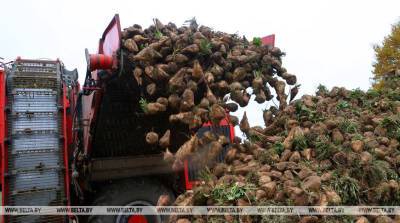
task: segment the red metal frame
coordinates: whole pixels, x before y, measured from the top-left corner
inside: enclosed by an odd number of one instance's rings
[[[96,118],[100,105],[103,94],[103,90],[99,79],[97,75],[97,71],[93,71],[91,74],[91,78],[97,82],[99,85],[92,89],[94,91],[89,95],[83,96],[82,100],[82,104],[83,122],[84,120],[83,129],[83,139],[84,151],[86,155],[90,156],[92,148],[92,136],[90,132],[90,129],[93,124],[96,123]],[[104,32],[99,42],[98,53],[115,58],[116,52],[120,49],[121,29],[120,22],[118,14],[116,14],[107,27]],[[184,164],[184,168],[185,182],[186,189],[192,189],[194,182],[189,182],[188,169],[188,165],[187,160]],[[231,126],[228,118],[221,121],[220,125],[225,126],[230,125],[230,136],[232,141],[234,137],[234,129],[232,125]],[[205,126],[210,125],[212,123],[206,123]]]
[[[121,28],[120,23],[119,15],[117,14],[116,14],[109,24],[105,30],[99,43],[99,49],[98,53],[110,56],[113,56],[120,47]]]
[[[70,206],[71,204],[70,193],[70,180],[69,159],[69,155],[71,155],[73,141],[72,140],[73,129],[72,128],[72,109],[75,109],[77,95],[79,91],[79,84],[69,91],[70,95],[67,94],[69,88],[63,84],[62,89],[62,95],[59,97],[62,102],[63,109],[62,136],[64,140],[63,148],[64,156],[63,158],[65,170],[65,193],[67,201],[67,205]],[[0,137],[1,161],[0,170],[2,195],[2,206],[6,205],[7,201],[7,196],[9,188],[8,187],[7,177],[5,176],[8,171],[8,147],[6,142],[7,138],[7,124],[6,107],[7,103],[6,90],[6,74],[4,70],[0,68]],[[2,222],[5,222],[5,217],[1,216]],[[16,60],[22,60],[19,56]],[[57,60],[58,64],[61,61]],[[70,112],[68,112],[68,108]]]
[[[97,115],[101,102],[103,89],[101,87],[98,89],[94,89],[92,93],[87,96],[83,96],[82,102],[83,108],[83,119],[85,123],[83,127],[83,142],[85,154],[90,155],[92,147],[92,136],[90,132],[91,125],[96,122]],[[103,54],[107,56],[111,56],[115,58],[116,54],[120,47],[121,28],[120,23],[119,16],[120,15],[116,14],[109,24],[105,30],[99,42],[98,54]],[[97,71],[91,72],[91,76],[95,81],[99,81]]]
[[[70,108],[70,103],[67,97],[67,88],[68,87],[63,84],[63,93],[61,97],[62,97],[63,107],[63,128],[64,146],[63,147],[64,155],[65,179],[65,190],[67,201],[67,205],[69,206],[71,205],[70,196],[70,180],[69,161],[69,149],[70,147],[69,142],[72,140],[68,137],[72,135],[72,127],[71,120],[72,122],[71,114],[67,114],[67,109]],[[67,121],[70,120],[69,122]]]
[[[97,69],[104,70],[112,69],[114,63],[113,58],[112,56],[108,56],[103,54],[89,54],[88,57],[88,68],[90,71],[99,70]]]
[[[271,34],[273,35],[269,35],[262,38],[261,39],[263,45],[269,45],[273,47],[275,46],[275,34]]]
[[[8,184],[6,183],[5,174],[7,172],[8,168],[6,164],[8,163],[8,158],[7,154],[8,148],[7,144],[5,142],[7,134],[7,123],[5,111],[6,107],[7,100],[6,93],[6,75],[4,70],[0,68],[0,138],[1,160],[1,187],[3,196],[2,197],[2,206],[4,206],[6,202],[6,198],[5,194],[8,194]],[[3,214],[1,217],[2,222],[5,222],[5,217]]]
[[[63,82],[63,93],[62,97],[63,105],[63,124],[64,146],[63,150],[64,152],[65,178],[65,190],[67,201],[68,206],[72,205],[71,202],[70,185],[71,171],[69,168],[69,157],[73,157],[73,142],[74,144],[73,137],[74,132],[73,129],[73,113],[75,109],[77,101],[77,97],[79,93],[80,89],[80,85],[72,86],[72,89],[68,89],[68,88]],[[69,218],[73,219],[76,216],[69,214]]]
[[[193,187],[198,181],[190,181],[189,176],[189,165],[188,160],[185,160],[184,163],[184,170],[185,186],[186,190],[191,190]],[[230,130],[230,138],[231,142],[233,142],[235,135],[234,127],[231,123],[230,125],[229,115],[227,115],[227,117],[220,122],[219,125],[220,126],[229,126]],[[213,124],[210,122],[208,122],[203,124],[204,127],[212,126]]]

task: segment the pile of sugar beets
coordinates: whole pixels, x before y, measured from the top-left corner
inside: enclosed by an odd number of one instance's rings
[[[235,205],[240,206],[263,205],[320,205],[324,206],[337,205],[369,205],[400,206],[400,85],[393,89],[361,91],[335,87],[328,91],[324,86],[320,86],[315,96],[305,95],[291,103],[282,110],[272,107],[262,112],[265,127],[250,127],[245,114],[239,125],[248,138],[242,143],[233,143],[223,163],[218,164],[204,171],[200,182],[194,189],[179,196],[174,203],[179,206],[194,205]],[[400,222],[400,216],[246,216],[238,217],[226,215],[227,216],[172,216],[172,222],[245,222],[352,222],[363,223],[372,222],[379,223]]]
[[[274,91],[282,109],[287,105],[286,85],[293,85],[290,96],[294,97],[298,90],[296,76],[288,73],[282,65],[281,57],[285,54],[278,48],[270,46],[263,46],[260,38],[255,38],[251,41],[234,34],[229,34],[215,31],[208,27],[198,25],[195,19],[188,21],[186,25],[178,28],[175,24],[171,23],[164,25],[158,19],[154,19],[154,24],[144,30],[140,25],[134,25],[123,30],[122,35],[122,54],[140,88],[143,89],[140,102],[143,112],[149,117],[163,116],[169,119],[171,127],[163,132],[150,131],[145,134],[146,143],[151,146],[156,146],[165,151],[165,159],[172,163],[175,170],[182,168],[182,161],[201,146],[208,146],[212,148],[207,156],[217,155],[227,141],[226,137],[221,137],[217,140],[212,134],[208,134],[200,140],[196,137],[191,138],[172,154],[169,149],[171,136],[176,129],[172,124],[179,123],[187,125],[189,129],[195,129],[200,127],[206,122],[217,124],[226,117],[227,111],[236,111],[238,106],[245,107],[249,102],[251,95],[255,95],[255,100],[260,104],[273,98]],[[238,118],[231,116],[231,122],[238,124]],[[230,99],[237,103],[226,103]]]
[[[241,121],[233,116],[228,117],[233,125],[239,125],[246,138],[243,143],[237,136],[232,143],[223,163],[211,162],[228,142],[226,137],[205,133],[202,138],[190,137],[174,154],[169,152],[171,129],[164,132],[148,132],[145,137],[148,144],[163,148],[165,161],[171,163],[174,170],[182,169],[182,161],[190,156],[206,167],[201,172],[201,179],[194,189],[179,196],[173,204],[178,206],[197,205],[236,205],[240,206],[261,205],[400,205],[400,153],[399,149],[400,131],[400,89],[370,90],[366,92],[335,87],[329,91],[321,85],[315,96],[305,95],[300,99],[292,101],[297,93],[296,76],[288,73],[282,66],[281,57],[285,54],[275,47],[262,46],[260,39],[254,38],[251,42],[236,35],[213,31],[210,27],[198,26],[195,20],[189,21],[187,25],[179,28],[171,23],[165,25],[155,18],[153,25],[144,30],[136,24],[123,31],[123,52],[132,68],[132,75],[144,90],[141,101],[143,112],[149,116],[167,115],[170,123],[182,123],[194,130],[209,121],[215,124],[226,117],[226,111],[236,111],[238,105],[242,107],[247,105],[253,93],[257,102],[262,103],[273,99],[274,91],[279,104],[260,112],[264,119],[264,126],[250,127],[245,114]],[[388,216],[224,216],[171,216],[170,221],[183,223],[192,222],[354,222],[358,223],[399,221],[399,217]],[[169,199],[161,196],[158,205],[167,205]],[[290,101],[286,92],[290,91]],[[237,103],[228,103],[229,99]]]

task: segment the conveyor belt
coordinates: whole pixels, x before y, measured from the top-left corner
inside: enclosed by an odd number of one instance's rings
[[[113,157],[130,156],[150,154],[160,154],[160,148],[149,146],[145,141],[145,133],[152,131],[164,133],[167,129],[171,129],[171,143],[177,144],[170,147],[171,152],[176,150],[178,146],[187,140],[188,136],[188,131],[187,126],[173,125],[169,124],[168,115],[156,115],[152,116],[144,115],[139,103],[140,97],[140,89],[135,83],[133,76],[129,77],[122,76],[109,81],[105,89],[95,127],[94,133],[92,157]]]
[[[30,206],[65,205],[63,146],[61,138],[62,132],[62,114],[60,110],[61,102],[61,68],[58,61],[29,61],[21,60],[16,62],[7,77],[7,96],[9,111],[7,116],[9,145],[8,158],[8,185],[9,189],[6,204],[12,206]],[[65,216],[9,216],[8,222],[64,222]]]

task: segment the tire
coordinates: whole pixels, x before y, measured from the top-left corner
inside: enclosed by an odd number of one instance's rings
[[[175,197],[171,190],[164,186],[158,181],[146,178],[136,178],[134,179],[129,179],[116,182],[104,188],[96,197],[92,205],[95,206],[142,206],[149,205],[156,206],[160,195],[169,195],[172,201]],[[93,215],[88,218],[88,223],[128,223],[128,215]],[[167,222],[169,216],[161,215],[155,215],[153,216],[144,216],[148,223],[160,223]]]

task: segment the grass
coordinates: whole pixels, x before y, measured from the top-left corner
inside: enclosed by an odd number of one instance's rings
[[[281,155],[284,150],[284,145],[280,142],[276,142],[273,146],[273,148],[278,155]]]
[[[400,190],[396,190],[398,191],[394,191],[393,194],[392,198],[389,200],[387,205],[398,205],[400,202]]]
[[[212,53],[211,48],[212,50],[212,46],[210,42],[206,39],[202,39],[200,42],[200,54],[203,55],[208,55]]]
[[[361,134],[357,133],[352,136],[352,140],[363,140],[364,138]]]
[[[248,135],[244,134],[251,143],[254,143],[262,141],[261,137],[258,135],[254,134],[250,134]]]
[[[392,179],[396,181],[400,181],[400,175],[394,170],[390,168],[389,168],[385,170],[387,171],[386,172],[388,180],[392,180]]]
[[[346,109],[350,107],[349,103],[345,101],[340,101],[336,106],[336,107],[338,110],[342,110]]]
[[[379,186],[374,189],[376,199],[378,200],[381,205],[389,205],[394,201],[393,198],[390,197],[390,188],[386,187],[379,187]]]
[[[346,119],[340,123],[339,126],[339,127],[342,132],[351,134],[354,133],[358,133],[358,125],[350,120]]]
[[[147,44],[143,44],[143,43],[139,45],[139,49],[141,50],[145,48],[146,46],[147,48]]]
[[[156,24],[156,19],[153,19],[154,24],[156,31],[154,33],[154,37],[157,39],[161,39],[163,37],[163,33],[159,30]]]
[[[363,91],[361,89],[357,88],[358,89],[352,89],[354,90],[350,91],[349,98],[358,102],[359,106],[366,107],[366,106],[370,107],[371,105],[369,101],[365,99],[367,94]],[[357,111],[353,109],[353,111],[352,111],[355,115],[359,115]]]
[[[270,165],[274,164],[279,160],[279,156],[278,155],[274,149],[268,149],[270,150],[265,150],[260,153],[258,159],[262,164],[266,164]]]
[[[400,94],[396,91],[394,91],[390,89],[388,89],[387,95],[390,100],[395,101],[400,101]]]
[[[317,88],[317,93],[322,94],[327,94],[328,93],[328,89],[326,88],[327,87],[321,84],[319,84]]]
[[[248,202],[249,201],[253,200],[248,197],[247,192],[250,190],[254,190],[254,185],[248,184],[244,186],[239,186],[239,184],[237,183],[233,183],[235,184],[229,185],[220,184],[214,187],[211,193],[211,197],[219,204],[223,204],[230,201],[235,201],[241,198],[247,198]]]
[[[400,181],[400,177],[399,175],[395,170],[391,169],[390,164],[385,161],[379,160],[374,160],[370,165],[364,168],[362,172],[363,174],[363,179],[371,186],[375,186],[382,182],[390,180]]]
[[[375,187],[375,186],[379,185],[380,182],[387,181],[387,176],[386,169],[383,164],[378,161],[379,162],[375,161],[370,164],[371,165],[366,166],[361,170],[354,170],[353,176],[361,178],[361,179],[365,182],[371,187]]]
[[[252,72],[254,73],[253,74],[254,78],[261,77],[262,77],[262,74],[260,70],[256,70]]]
[[[206,182],[208,182],[212,180],[213,179],[212,175],[213,176],[209,168],[207,166],[206,168],[200,171],[199,174],[199,179],[204,180]]]
[[[342,203],[346,205],[353,204],[358,204],[360,199],[360,188],[357,180],[348,176],[335,176],[331,183],[332,188],[338,193],[342,200]]]
[[[354,89],[350,92],[349,97],[352,99],[360,99],[366,94],[359,88],[355,88],[357,89]]]
[[[254,37],[252,43],[254,44],[252,45],[258,46],[262,46],[262,41],[260,37]]]
[[[287,198],[285,201],[285,203],[289,206],[295,206],[295,201],[293,199]]]
[[[386,117],[380,122],[381,126],[387,129],[388,133],[388,135],[392,138],[396,138],[394,139],[400,140],[400,116],[398,115],[391,115],[393,116]]]
[[[303,159],[305,160],[301,160],[299,163],[300,166],[303,166],[308,168],[313,169],[313,165],[314,165],[312,161],[310,160],[309,160]],[[296,181],[298,184],[299,185],[301,184],[301,180],[299,178],[295,178],[294,181]]]
[[[359,110],[355,108],[351,109],[352,114],[353,114],[358,117],[360,117],[361,113],[360,110]]]
[[[318,136],[315,142],[315,152],[318,160],[326,159],[330,158],[336,151],[336,150],[335,146],[331,144],[328,137],[326,136]]]
[[[253,184],[257,184],[258,182],[258,178],[259,178],[255,171],[251,171],[246,175],[245,179],[246,177],[246,182]]]
[[[161,31],[157,30],[156,30],[154,34],[155,38],[157,39],[161,39],[163,37],[163,33]]]
[[[301,101],[297,101],[295,104],[296,116],[298,120],[299,121],[303,121],[307,120],[311,121],[315,123],[324,120],[323,117],[314,110],[311,109],[304,105]]]
[[[293,140],[293,148],[296,150],[301,151],[307,148],[308,146],[306,137],[303,135],[297,135],[299,136],[295,136]]]
[[[299,119],[300,116],[308,116],[311,111],[304,105],[303,104],[301,101],[297,101],[295,104],[296,115]]]
[[[380,96],[381,92],[378,90],[374,89],[370,89],[366,92],[366,96],[369,98],[375,98]]]
[[[147,111],[147,107],[148,103],[146,99],[142,98],[141,98],[139,102],[140,107],[142,110],[142,111],[146,113]]]

